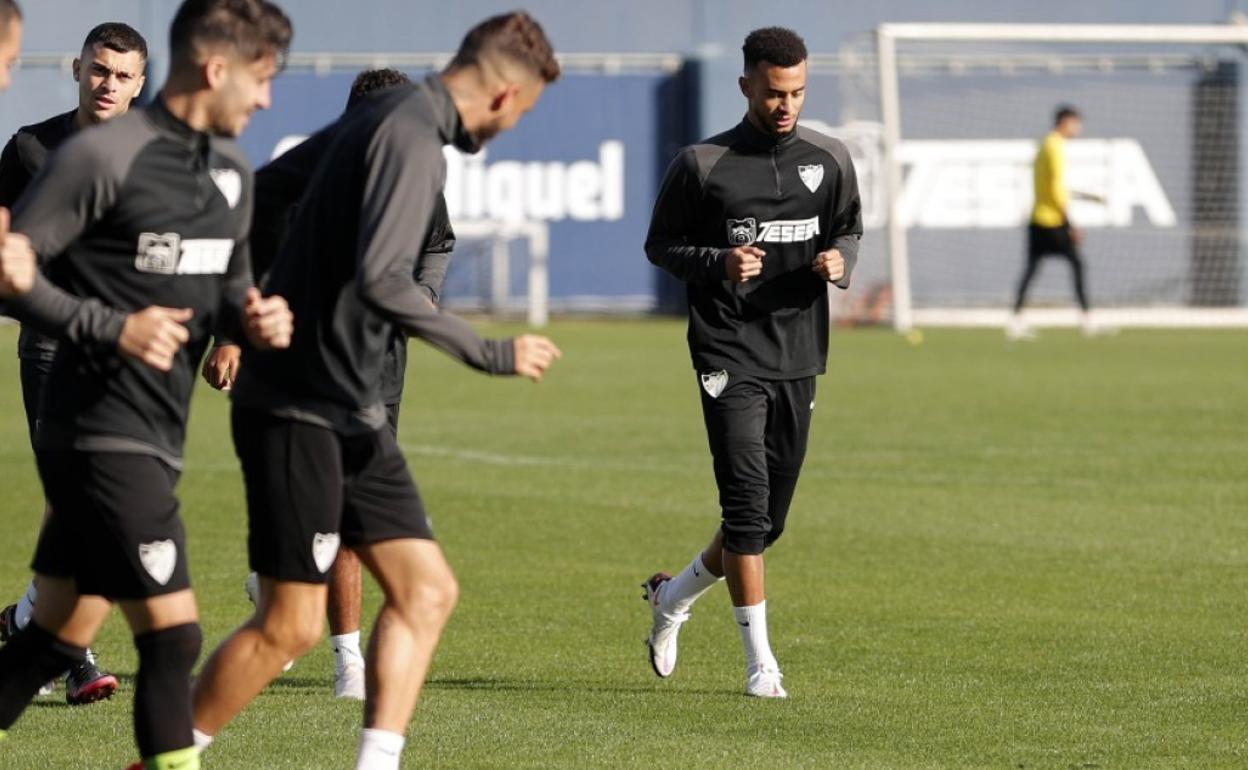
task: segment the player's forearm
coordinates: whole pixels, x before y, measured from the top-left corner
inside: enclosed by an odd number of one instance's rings
[[[491,340],[482,338],[466,321],[449,313],[439,311],[415,283],[385,282],[363,287],[361,296],[375,311],[397,324],[410,336],[419,337],[450,356],[477,370],[494,375],[515,374],[514,347],[511,340]]]
[[[79,346],[99,345],[116,348],[127,314],[104,305],[96,299],[83,300],[60,289],[40,275],[29,293],[9,301],[6,311],[15,318],[47,335],[67,340]]]
[[[724,261],[728,250],[717,248],[690,246],[678,241],[662,240],[651,240],[646,243],[646,254],[651,263],[664,270],[680,280],[692,283],[711,283],[727,280]]]

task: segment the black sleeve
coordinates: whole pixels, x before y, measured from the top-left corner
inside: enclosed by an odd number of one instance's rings
[[[473,368],[493,374],[515,374],[513,348],[510,340],[484,340],[462,318],[439,311],[413,279],[419,249],[424,244],[413,240],[412,233],[427,234],[444,174],[441,146],[429,137],[413,136],[393,117],[378,130],[366,152],[366,170],[357,245],[357,290],[365,304],[412,336],[419,337]]]
[[[243,190],[236,210],[241,212],[239,226],[235,241],[235,247],[223,282],[221,297],[216,319],[216,345],[231,344],[246,344],[242,315],[247,291],[254,285],[250,254],[250,232],[252,221],[253,178],[250,172],[245,170],[241,172],[243,179]]]
[[[694,283],[710,283],[726,280],[724,258],[729,249],[700,246],[693,242],[693,234],[698,222],[698,212],[701,199],[701,185],[692,148],[686,148],[673,160],[662,181],[645,244],[646,255],[651,262],[681,280]]]
[[[120,185],[117,173],[101,149],[81,135],[71,140],[53,155],[19,200],[13,211],[13,230],[28,236],[43,268],[54,260],[112,205]],[[127,314],[107,306],[95,299],[80,299],[55,286],[40,274],[31,292],[10,302],[6,310],[15,317],[49,336],[66,339],[79,346],[116,346]]]
[[[439,302],[455,243],[455,234],[449,218],[445,196],[439,193],[436,206],[423,250],[416,264],[414,277],[418,285],[424,289],[435,304]]]
[[[17,143],[18,136],[14,135],[8,142],[0,154],[0,207],[11,209],[31,181],[31,175],[21,159]]]
[[[836,165],[840,170],[838,182],[829,195],[831,248],[839,250],[845,262],[844,276],[833,284],[846,290],[850,284],[852,272],[857,262],[859,245],[863,232],[861,204],[855,169],[847,152],[843,159],[838,159]]]

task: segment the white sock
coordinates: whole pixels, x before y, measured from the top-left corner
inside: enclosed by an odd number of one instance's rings
[[[214,736],[208,735],[202,732],[197,729],[193,729],[193,744],[196,750],[200,753],[204,752],[214,741]]]
[[[703,564],[702,555],[698,554],[683,570],[664,585],[661,592],[661,603],[665,611],[674,614],[688,612],[694,602],[713,586],[723,580],[722,576],[714,576]]]
[[[24,594],[17,604],[14,618],[16,626],[20,630],[25,628],[33,615],[34,606],[37,596],[37,589],[33,580],[29,582]]]
[[[405,742],[404,736],[383,730],[366,728],[361,731],[358,757],[355,770],[399,770],[399,761]]]
[[[734,607],[733,612],[740,631],[748,665],[751,669],[760,667],[778,670],[779,666],[770,648],[768,636],[766,616],[766,600],[756,605]]]
[[[329,644],[335,656],[336,665],[340,670],[350,664],[364,662],[360,647],[360,634],[358,630],[350,633],[329,636]]]

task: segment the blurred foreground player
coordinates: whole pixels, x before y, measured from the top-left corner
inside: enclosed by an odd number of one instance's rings
[[[746,695],[785,698],[780,669],[768,643],[763,554],[782,534],[804,456],[815,397],[815,378],[826,370],[829,318],[828,283],[847,289],[863,229],[855,173],[843,143],[797,125],[806,94],[807,51],[801,38],[789,29],[767,28],[751,32],[744,44],[744,74],[738,84],[749,105],[745,117],[735,128],[682,150],[669,167],[658,196],[645,246],[649,260],[688,284],[690,315],[688,335],[719,492],[722,522],[706,549],[674,578],[660,571],[642,585],[653,616],[647,643],[651,665],[659,677],[671,676],[676,666],[678,633],[696,599],[725,576],[746,654]]]
[[[364,719],[356,770],[397,770],[411,716],[442,630],[458,598],[455,578],[433,535],[419,495],[387,421],[379,386],[385,358],[396,329],[421,338],[473,367],[492,374],[520,374],[538,381],[560,352],[548,339],[533,336],[484,341],[462,320],[439,311],[412,278],[445,178],[444,145],[471,151],[516,123],[560,72],[541,26],[521,11],[492,18],[471,29],[446,71],[370,99],[325,130],[337,133],[314,176],[267,281],[267,289],[288,299],[297,319],[290,351],[245,354],[232,394],[234,443],[242,463],[249,507],[249,557],[260,577],[258,611],[212,654],[197,680],[194,697],[196,743],[204,746],[293,659],[308,651],[320,637],[326,605],[325,580],[341,543],[354,549],[385,595],[369,644]]]
[[[23,28],[22,14],[18,5],[14,0],[0,0],[0,92],[7,90],[11,81],[11,70],[17,60],[21,47]]]
[[[41,277],[5,305],[8,313],[61,340],[38,416],[37,461],[51,510],[32,563],[41,584],[32,623],[0,652],[0,730],[10,729],[43,681],[79,662],[116,601],[132,629],[139,659],[134,704],[135,737],[146,768],[195,770],[199,764],[192,737],[189,675],[202,643],[196,603],[190,588],[184,531],[173,489],[180,474],[188,408],[198,360],[216,328],[259,347],[288,346],[292,319],[282,298],[263,299],[251,285],[246,241],[251,209],[251,173],[239,149],[221,138],[239,135],[254,110],[269,106],[270,83],[290,42],[291,26],[279,9],[263,0],[187,0],[177,11],[170,32],[170,76],[155,104],[69,139],[18,203],[12,229],[25,235],[58,284]]]
[[[122,23],[103,23],[90,30],[82,46],[80,56],[72,61],[72,74],[79,88],[77,108],[39,123],[19,129],[0,153],[0,207],[12,207],[55,150],[79,130],[124,115],[142,90],[148,53],[146,40],[134,29]],[[42,394],[56,353],[56,340],[24,326],[18,344],[23,399],[32,447],[35,442],[36,421]],[[90,649],[85,660],[66,673],[66,701],[71,704],[85,704],[110,697],[117,688],[117,678],[99,668]],[[31,579],[21,600],[0,610],[0,641],[7,642],[29,623],[37,596],[37,584]]]

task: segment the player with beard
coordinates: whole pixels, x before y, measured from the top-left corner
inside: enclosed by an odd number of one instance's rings
[[[752,31],[744,42],[744,73],[738,84],[748,103],[746,116],[735,128],[682,150],[671,164],[661,186],[644,249],[651,262],[689,284],[689,340],[720,499],[721,523],[708,546],[677,576],[659,572],[642,584],[653,622],[647,641],[651,666],[659,677],[670,677],[676,665],[678,633],[696,600],[725,576],[746,655],[746,695],[779,699],[787,696],[767,634],[763,554],[783,533],[805,452],[815,397],[815,378],[826,370],[829,323],[829,283],[847,289],[863,229],[857,184],[849,154],[841,142],[797,125],[807,86],[807,53],[803,40],[791,30],[773,27]]]
[[[171,72],[155,103],[73,137],[62,146],[14,209],[13,229],[26,237],[57,283],[40,276],[5,303],[8,313],[61,340],[40,408],[36,445],[38,468],[52,510],[33,557],[41,591],[31,624],[0,651],[0,730],[8,731],[46,679],[80,662],[116,602],[133,630],[139,662],[135,683],[134,719],[136,741],[146,769],[191,770],[200,767],[192,736],[190,674],[202,641],[186,557],[185,534],[174,489],[180,475],[188,412],[197,363],[215,329],[261,348],[289,346],[292,318],[286,302],[253,289],[246,243],[251,214],[251,173],[241,152],[228,138],[238,136],[255,110],[269,107],[270,86],[292,37],[289,19],[266,0],[186,0],[175,14],[170,33]],[[0,293],[12,280],[7,259],[0,263]]]
[[[51,153],[79,130],[124,115],[142,90],[148,53],[146,41],[135,29],[120,23],[103,23],[90,30],[82,46],[80,56],[72,61],[72,72],[79,90],[77,108],[39,123],[19,129],[0,153],[0,207],[12,207],[43,166]],[[23,326],[18,345],[22,391],[30,438],[33,447],[40,400],[56,351],[56,340]],[[85,704],[110,697],[117,688],[117,678],[99,668],[90,649],[85,660],[66,674],[66,701],[71,704]],[[29,623],[37,596],[37,585],[33,579],[19,601],[0,610],[0,641],[7,642]],[[51,692],[50,685],[40,692]]]
[[[406,732],[438,640],[457,600],[458,585],[432,530],[408,468],[387,423],[379,379],[395,329],[420,337],[480,371],[540,379],[560,352],[548,339],[527,334],[510,340],[482,340],[465,321],[438,310],[412,276],[445,180],[445,144],[469,151],[516,124],[560,71],[544,31],[527,13],[513,12],[486,20],[470,30],[447,69],[414,85],[391,89],[346,114],[315,173],[265,287],[290,301],[297,323],[288,352],[246,352],[232,393],[234,442],[243,465],[248,501],[250,562],[260,577],[258,611],[219,646],[202,669],[194,695],[197,744],[205,745],[279,674],[286,662],[307,652],[320,637],[326,606],[325,580],[341,543],[353,548],[380,585],[384,597],[367,652],[366,699],[356,770],[398,770]]]

